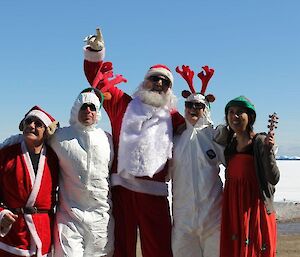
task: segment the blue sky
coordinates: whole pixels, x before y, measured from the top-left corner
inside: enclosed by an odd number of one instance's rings
[[[13,134],[18,133],[18,124],[25,113],[34,105],[39,105],[50,113],[64,125],[68,125],[70,109],[79,92],[88,85],[83,72],[83,39],[86,35],[93,34],[97,26],[102,28],[106,46],[106,61],[113,61],[115,74],[121,74],[128,79],[128,83],[119,85],[125,91],[132,94],[151,65],[161,63],[168,65],[174,72],[175,79],[174,90],[178,98],[178,110],[183,111],[183,99],[180,95],[182,90],[187,89],[185,82],[175,71],[175,66],[185,64],[198,72],[204,64],[215,68],[215,74],[208,87],[207,92],[216,95],[216,102],[212,104],[212,117],[215,124],[224,123],[224,107],[229,100],[240,95],[245,95],[254,102],[257,112],[256,132],[266,131],[268,114],[276,111],[280,118],[276,135],[280,155],[300,155],[300,137],[298,131],[300,125],[299,112],[300,106],[298,85],[300,80],[300,55],[299,16],[300,4],[299,0],[266,0],[204,1],[200,0],[172,1],[155,0],[151,1],[97,1],[93,0],[61,1],[15,1],[1,0],[0,5],[1,40],[0,55],[0,83],[2,95],[0,112],[1,122],[0,141]],[[104,114],[100,126],[107,130],[111,129],[107,118]],[[200,81],[195,78],[196,88],[200,89]]]

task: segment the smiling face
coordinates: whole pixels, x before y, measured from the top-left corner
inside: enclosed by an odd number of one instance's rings
[[[141,101],[146,104],[156,107],[170,107],[170,106],[175,99],[176,98],[173,94],[171,89],[171,85],[169,81],[159,77],[158,79],[154,81],[153,81],[150,76],[149,78],[145,79],[142,83],[138,89],[135,94],[135,96],[139,96]]]
[[[199,119],[203,117],[204,113],[205,106],[203,103],[193,102],[187,102],[189,101],[185,102],[185,117],[189,122],[190,124],[194,126],[198,121]]]
[[[227,119],[228,124],[232,130],[236,133],[241,133],[247,131],[249,127],[248,125],[249,123],[249,117],[246,108],[238,106],[231,106],[233,107],[229,107],[226,119]]]
[[[23,122],[23,134],[25,142],[27,145],[28,146],[39,146],[43,144],[45,136],[46,127],[44,123],[38,118],[34,116],[29,116],[31,117],[27,117]]]
[[[171,82],[169,79],[162,75],[153,75],[149,77],[145,80],[144,88],[149,89],[149,90],[155,92],[160,93],[158,94],[166,93],[171,86]]]

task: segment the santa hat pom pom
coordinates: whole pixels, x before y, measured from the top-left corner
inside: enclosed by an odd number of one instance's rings
[[[55,131],[59,124],[51,115],[38,106],[34,106],[26,113],[24,117],[21,121],[19,125],[20,132],[21,131],[23,131],[24,127],[24,120],[29,117],[36,117],[41,120],[44,124],[46,126],[48,135],[52,135]]]

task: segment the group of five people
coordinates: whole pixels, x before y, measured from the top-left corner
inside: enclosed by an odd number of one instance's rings
[[[177,70],[188,82],[191,91],[182,92],[185,99],[185,111],[184,118],[176,111],[174,102],[175,98],[172,89],[174,78],[169,68],[164,65],[154,65],[149,69],[132,98],[114,85],[125,80],[120,76],[114,77],[111,63],[104,61],[105,48],[101,32],[97,29],[97,34],[87,38],[87,44],[84,48],[84,70],[91,87],[82,91],[76,99],[71,110],[70,126],[56,129],[57,123],[53,117],[36,105],[25,116],[20,125],[23,135],[11,137],[0,146],[0,256],[79,256],[135,257],[138,234],[139,233],[143,257],[199,256],[203,257],[218,256],[224,257],[247,256],[275,256],[276,240],[276,224],[273,204],[274,187],[280,178],[273,150],[274,134],[257,134],[252,130],[256,115],[254,106],[248,99],[242,96],[234,99],[227,104],[225,110],[226,126],[213,127],[210,115],[210,106],[215,96],[205,93],[208,82],[214,71],[206,66],[198,76],[202,82],[201,92],[197,92],[192,83],[193,73],[187,65]],[[111,121],[112,137],[97,126],[102,105]],[[170,176],[172,180],[172,218],[168,198],[168,186],[166,182]],[[226,165],[226,176],[224,194],[220,177],[220,164]],[[54,239],[54,253],[51,253],[52,235]]]

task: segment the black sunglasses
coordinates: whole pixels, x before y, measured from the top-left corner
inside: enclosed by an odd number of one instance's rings
[[[165,87],[170,87],[171,83],[171,81],[169,79],[158,76],[151,76],[148,78],[151,82],[155,82],[155,83],[161,80],[162,82],[162,86]]]
[[[94,104],[91,104],[85,103],[81,106],[80,110],[84,111],[87,110],[88,106],[90,110],[91,111],[96,111],[96,108]]]
[[[186,101],[185,103],[185,107],[190,109],[194,108],[192,109],[203,109],[204,111],[205,107],[205,104],[196,102],[190,102]]]
[[[45,126],[43,122],[37,118],[33,117],[29,117],[24,120],[24,124],[27,126],[33,123],[34,121],[35,127],[40,128],[44,127]]]

